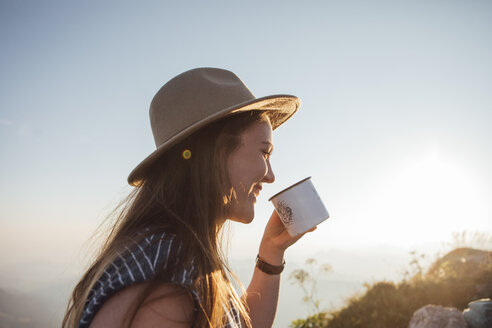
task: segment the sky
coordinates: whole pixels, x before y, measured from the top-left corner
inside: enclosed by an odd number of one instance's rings
[[[275,150],[271,160],[277,182],[263,188],[252,225],[231,225],[230,260],[243,261],[254,259],[265,223],[273,209],[267,198],[298,180],[310,176],[330,214],[329,219],[287,251],[286,262],[301,263],[307,257],[316,257],[338,250],[357,252],[378,247],[407,251],[448,241],[453,232],[470,231],[492,232],[492,42],[492,3],[488,1],[206,1],[0,1],[0,224],[0,283],[26,289],[49,284],[53,278],[79,277],[93,247],[87,240],[116,203],[132,189],[125,182],[131,170],[155,148],[147,113],[153,95],[165,82],[185,70],[203,66],[226,68],[236,73],[257,97],[275,94],[293,94],[301,98],[302,105],[297,114],[274,133]]]

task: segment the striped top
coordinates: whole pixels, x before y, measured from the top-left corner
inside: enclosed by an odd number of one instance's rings
[[[125,247],[124,251],[118,254],[115,260],[106,268],[101,276],[96,282],[90,292],[86,301],[85,308],[79,324],[79,328],[88,328],[98,310],[101,308],[102,304],[114,294],[124,288],[133,284],[143,282],[152,279],[157,272],[171,283],[177,284],[187,289],[191,292],[195,302],[195,311],[198,310],[196,302],[200,299],[196,290],[192,287],[195,275],[193,264],[188,268],[184,268],[179,261],[182,244],[174,234],[163,232],[165,233],[154,234]],[[227,315],[229,323],[224,327],[242,327],[236,311],[234,307]]]

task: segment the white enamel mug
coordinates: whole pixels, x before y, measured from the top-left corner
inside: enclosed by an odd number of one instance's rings
[[[269,199],[273,204],[288,233],[293,237],[303,233],[329,218],[328,212],[311,181],[311,177],[308,177],[290,186],[276,194]]]

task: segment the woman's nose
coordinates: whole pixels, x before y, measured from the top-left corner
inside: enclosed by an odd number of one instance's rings
[[[267,173],[264,178],[263,181],[267,183],[273,183],[275,180],[275,176],[272,169],[270,162],[268,160],[268,166]]]

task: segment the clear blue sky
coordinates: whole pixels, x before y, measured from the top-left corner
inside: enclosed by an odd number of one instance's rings
[[[0,1],[0,237],[0,262],[12,264],[46,260],[47,254],[65,264],[79,252],[83,243],[115,202],[127,192],[126,176],[154,147],[148,120],[150,99],[163,83],[186,69],[203,66],[223,67],[237,73],[257,97],[281,92],[299,95],[303,106],[293,119],[276,131],[273,164],[278,182],[264,190],[258,205],[256,222],[246,227],[234,226],[231,258],[251,258],[271,208],[267,196],[306,176],[311,176],[333,218],[289,252],[293,258],[331,248],[383,243],[404,247],[446,239],[454,231],[471,230],[492,231],[492,57],[492,3],[488,1],[183,1],[11,1]]]

